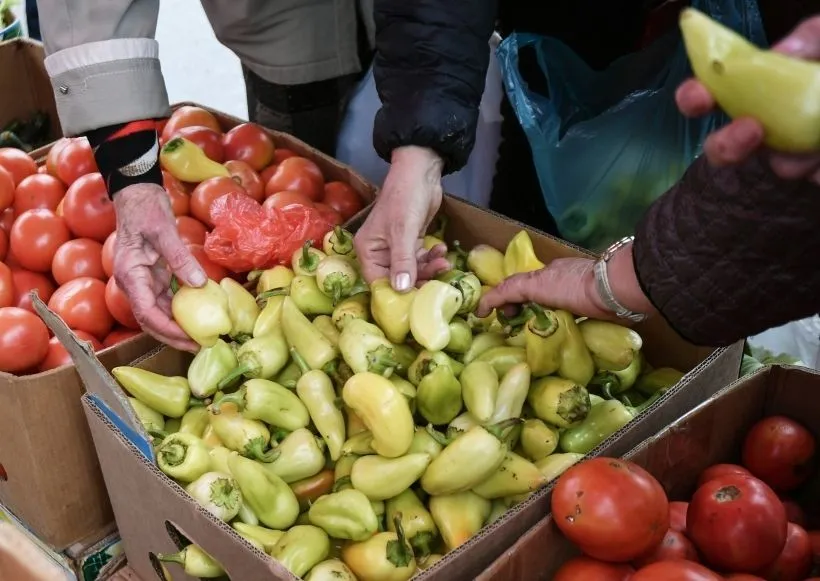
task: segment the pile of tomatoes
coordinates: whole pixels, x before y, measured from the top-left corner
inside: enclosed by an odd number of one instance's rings
[[[574,466],[559,479],[552,495],[552,515],[557,528],[585,554],[566,562],[553,577],[554,581],[820,581],[817,575],[820,564],[820,530],[806,530],[807,518],[799,505],[787,497],[805,484],[811,475],[815,459],[815,438],[804,426],[785,416],[770,416],[755,424],[744,439],[741,464],[720,464],[709,467],[699,476],[697,487],[689,502],[669,502],[661,484],[643,468],[628,461],[606,458],[593,459]]]

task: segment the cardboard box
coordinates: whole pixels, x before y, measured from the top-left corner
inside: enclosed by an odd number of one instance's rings
[[[783,414],[800,422],[820,439],[820,408],[816,395],[820,389],[820,373],[802,367],[777,366],[763,368],[727,387],[654,436],[623,456],[643,467],[660,481],[671,500],[687,500],[694,491],[697,479],[705,468],[718,463],[737,463],[745,436],[754,423],[767,416]],[[530,530],[477,579],[481,581],[548,581],[562,564],[580,553],[562,534],[548,516]],[[820,516],[820,472],[802,489],[801,504],[809,515]]]
[[[31,39],[18,38],[0,43],[0,69],[3,73],[0,77],[0,130],[15,119],[28,119],[37,112],[42,111],[48,113],[50,125],[49,134],[53,141],[63,136],[59,121],[52,87],[44,65],[44,49],[42,44]]]
[[[177,533],[201,546],[223,564],[232,579],[293,579],[280,565],[236,536],[228,525],[214,519],[154,465],[152,449],[115,381],[80,344],[74,343],[69,348],[89,391],[83,401],[130,565],[143,578],[151,578],[156,569],[150,558],[151,553],[175,551]],[[645,339],[646,355],[653,366],[670,365],[690,372],[653,407],[639,419],[605,442],[593,453],[615,455],[624,453],[712,395],[737,377],[741,354],[741,344],[718,350],[698,348],[684,342],[660,319],[639,328]],[[478,575],[549,511],[549,491],[548,487],[538,493],[428,571],[418,575],[415,579],[446,581],[474,579]],[[448,239],[458,239],[466,248],[483,241],[502,249],[522,225],[448,196],[442,208],[449,218]],[[164,374],[183,374],[191,357],[168,349],[162,349],[137,362],[139,366]],[[536,251],[542,260],[580,255],[582,251],[541,233],[530,231]],[[67,339],[64,328],[45,313],[44,317],[57,335]],[[189,579],[175,565],[170,572],[175,579]],[[150,504],[137,500],[151,498]]]

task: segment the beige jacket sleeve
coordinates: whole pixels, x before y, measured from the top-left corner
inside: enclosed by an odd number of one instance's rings
[[[70,136],[82,134],[93,129],[140,119],[158,118],[169,115],[169,102],[160,66],[158,44],[154,39],[160,0],[38,0],[41,28],[47,56],[45,64],[52,83],[63,132]]]

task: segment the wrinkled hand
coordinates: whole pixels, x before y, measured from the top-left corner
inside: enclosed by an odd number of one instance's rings
[[[704,153],[711,164],[719,167],[739,163],[755,152],[763,145],[764,133],[763,127],[755,120],[748,118],[740,118],[708,136],[704,144]],[[800,24],[790,35],[774,46],[773,50],[809,60],[820,60],[820,17],[813,17]],[[793,155],[772,152],[770,161],[773,172],[785,179],[793,179],[806,178],[820,184],[820,153],[808,155]],[[716,104],[706,88],[695,79],[689,79],[681,85],[676,94],[676,101],[681,112],[688,117],[699,117],[707,114],[715,108]]]
[[[114,199],[117,217],[117,231],[114,261],[114,275],[117,283],[129,298],[135,318],[145,330],[160,341],[178,349],[195,352],[199,348],[172,319],[170,286],[171,274],[175,274],[183,283],[192,286],[203,286],[207,281],[206,275],[178,234],[168,196],[162,187],[152,184],[136,184],[128,187],[117,193]]]
[[[355,246],[365,280],[370,283],[377,279],[388,277],[394,289],[401,292],[411,289],[418,280],[425,280],[448,268],[449,264],[445,258],[446,248],[440,245],[429,252],[425,251],[422,245],[423,236],[439,208],[442,198],[441,176],[442,160],[431,150],[412,146],[397,149],[393,152],[391,168],[373,209],[355,238]]]

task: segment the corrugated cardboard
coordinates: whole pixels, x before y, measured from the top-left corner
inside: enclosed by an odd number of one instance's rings
[[[42,44],[34,40],[18,38],[10,41],[0,42],[0,95],[0,129],[16,118],[27,119],[40,110],[48,113],[50,122],[50,137],[55,140],[62,136],[52,87],[44,65],[44,50]]]
[[[654,436],[623,456],[646,469],[660,481],[671,500],[687,500],[694,490],[697,479],[705,468],[718,463],[738,463],[743,438],[754,423],[766,416],[782,414],[800,422],[820,439],[820,403],[817,398],[820,387],[820,373],[801,367],[778,366],[764,368],[730,385]],[[522,537],[477,579],[481,581],[546,581],[552,578],[559,566],[579,552],[561,534],[550,517],[542,520]],[[820,515],[820,476],[816,478],[803,488],[801,503],[810,515]]]
[[[151,578],[155,570],[149,557],[151,553],[174,551],[177,547],[169,528],[198,544],[223,564],[232,579],[293,579],[279,565],[241,540],[228,525],[216,520],[203,510],[177,485],[159,471],[152,462],[153,454],[141,428],[122,399],[123,393],[114,380],[89,354],[75,343],[69,347],[89,391],[83,400],[130,565],[142,578]],[[717,350],[697,348],[683,341],[659,319],[639,328],[645,339],[647,357],[654,366],[671,365],[690,372],[682,381],[642,417],[608,440],[593,453],[621,455],[738,377],[742,345]],[[442,581],[472,580],[546,514],[549,506],[549,490],[545,488],[457,551],[450,554],[433,569],[418,575],[416,579]],[[449,218],[448,239],[457,239],[467,248],[482,241],[501,248],[524,226],[449,196],[444,201],[443,210]],[[164,348],[137,363],[141,366],[166,375],[185,373],[190,357]],[[543,234],[530,230],[537,255],[546,262],[556,258],[582,255],[582,251]],[[188,579],[177,566],[170,572],[175,579]],[[62,331],[55,326],[54,332],[63,339]],[[136,500],[151,498],[149,503]]]

